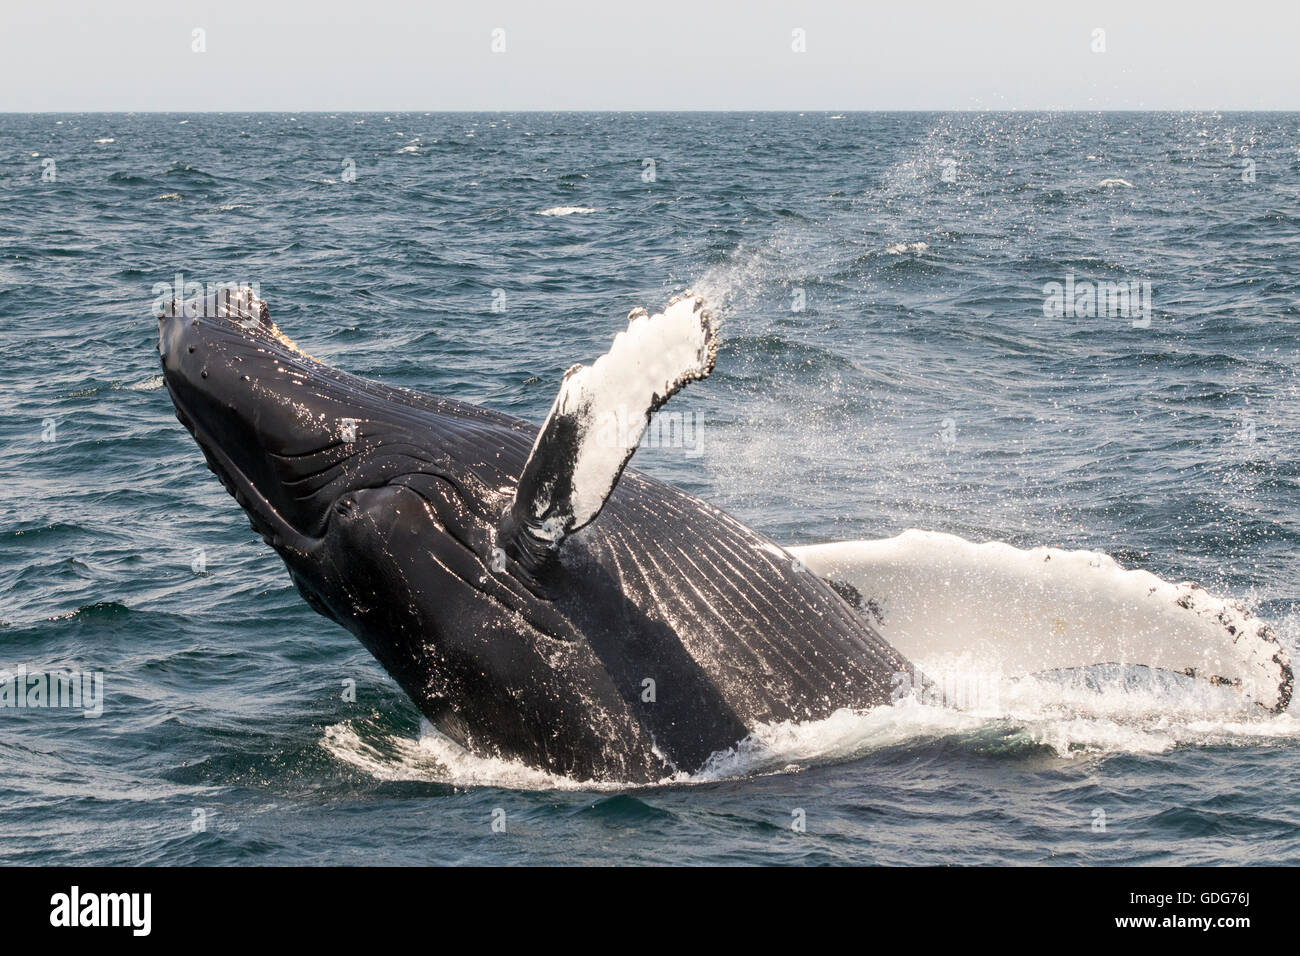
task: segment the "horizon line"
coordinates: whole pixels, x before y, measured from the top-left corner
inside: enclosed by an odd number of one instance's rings
[[[668,107],[641,108],[631,107],[588,108],[446,108],[432,109],[419,107],[359,108],[336,109],[311,107],[304,109],[270,108],[232,109],[74,109],[0,110],[0,116],[180,114],[195,115],[258,114],[372,114],[395,113],[451,114],[646,113],[798,114],[811,113],[860,114],[905,113],[1273,113],[1300,113],[1300,107],[1193,107],[1055,108],[1051,107],[947,108],[834,108],[828,107],[776,108]]]

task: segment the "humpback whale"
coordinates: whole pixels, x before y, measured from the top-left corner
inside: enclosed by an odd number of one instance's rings
[[[710,375],[717,355],[715,321],[702,298],[687,292],[655,315],[636,309],[606,355],[568,370],[542,427],[493,410],[357,377],[314,359],[283,334],[253,290],[241,288],[169,306],[158,319],[162,374],[178,418],[262,538],[279,554],[306,603],[356,635],[439,732],[474,754],[506,758],[578,780],[652,782],[694,772],[765,724],[823,719],[841,708],[864,709],[891,702],[904,674],[907,687],[933,686],[895,644],[924,652],[927,637],[964,636],[962,602],[994,585],[1015,591],[1019,579],[951,565],[951,547],[928,557],[931,576],[907,576],[915,553],[860,543],[787,550],[717,508],[627,466],[653,413],[683,387]],[[1263,629],[1236,682],[1271,710],[1286,708],[1292,680],[1286,655]],[[1163,601],[1136,639],[1118,623],[1108,644],[1076,638],[1045,667],[1121,659],[1161,629],[1167,609]],[[1223,680],[1241,631],[1233,623],[1220,636],[1226,653],[1192,658],[1186,672]],[[1027,627],[1018,664],[1034,657],[1042,634]],[[966,575],[951,600],[929,602]],[[1034,554],[1025,575],[1047,566]],[[1001,631],[998,621],[975,622],[986,630]]]
[[[306,603],[355,634],[438,730],[473,753],[510,758],[575,779],[645,782],[696,771],[715,753],[735,746],[758,723],[824,718],[841,707],[867,708],[890,701],[894,675],[912,668],[832,587],[775,543],[720,510],[626,466],[653,412],[686,384],[708,376],[717,352],[714,321],[702,298],[687,293],[656,315],[635,309],[609,352],[591,365],[570,368],[542,428],[492,410],[355,377],[313,359],[278,330],[265,302],[245,288],[169,306],[159,322],[163,377],[179,419],[197,441],[210,467],[246,512],[252,527],[281,556]]]

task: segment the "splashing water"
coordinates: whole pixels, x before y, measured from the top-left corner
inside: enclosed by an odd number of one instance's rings
[[[841,709],[823,720],[759,725],[736,748],[713,755],[701,770],[645,784],[577,780],[532,768],[513,760],[470,754],[422,719],[418,738],[381,732],[349,720],[327,728],[320,745],[332,755],[380,780],[400,780],[525,790],[578,790],[604,792],[667,786],[685,786],[800,771],[811,767],[861,759],[889,749],[922,752],[941,739],[960,751],[1034,755],[1045,753],[1058,760],[1077,761],[1127,754],[1161,754],[1180,747],[1247,747],[1300,741],[1300,721],[1294,711],[1269,717],[1227,690],[1168,673],[1105,666],[1055,674],[1002,679],[995,694],[967,709],[932,705],[910,697],[867,711]],[[1278,626],[1288,646],[1296,644],[1296,621]]]

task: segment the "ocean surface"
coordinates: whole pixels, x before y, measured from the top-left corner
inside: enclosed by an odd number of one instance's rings
[[[1300,114],[413,114],[0,115],[0,669],[101,675],[102,715],[73,708],[0,707],[0,864],[678,863],[683,864],[1300,863],[1300,719],[1209,707],[1175,689],[1133,702],[1116,688],[977,714],[912,703],[766,731],[702,775],[653,787],[594,786],[452,751],[354,638],[309,609],[177,421],[159,375],[155,302],[176,282],[255,282],[280,327],[313,355],[347,370],[542,421],[566,367],[601,355],[633,306],[657,307],[687,286],[707,294],[724,319],[717,372],[669,406],[701,425],[694,446],[642,448],[633,464],[718,505],[784,545],[891,536],[918,527],[985,541],[1103,551],[1129,566],[1247,603],[1295,651],[1300,624]],[[1051,283],[1134,282],[1146,314],[1050,314]]]

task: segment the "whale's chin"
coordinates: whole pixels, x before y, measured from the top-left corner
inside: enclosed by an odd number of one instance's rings
[[[311,549],[318,538],[306,522],[299,524],[283,512],[275,499],[282,496],[267,492],[272,489],[283,490],[276,481],[257,481],[258,472],[265,472],[265,463],[259,460],[260,450],[245,427],[235,418],[218,425],[204,422],[204,414],[195,412],[181,395],[183,390],[168,383],[168,388],[177,410],[177,417],[194,438],[203,453],[209,469],[220,481],[226,490],[244,510],[254,531],[278,551],[303,553]],[[224,442],[215,438],[217,433],[223,434]]]

